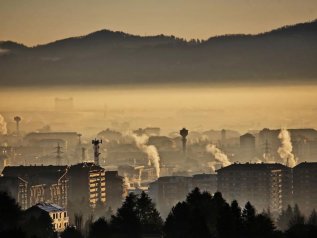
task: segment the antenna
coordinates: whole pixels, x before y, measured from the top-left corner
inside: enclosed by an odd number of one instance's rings
[[[94,163],[97,165],[99,165],[99,154],[100,156],[99,148],[99,144],[102,144],[102,140],[97,140],[96,138],[93,140],[92,141],[94,153]]]

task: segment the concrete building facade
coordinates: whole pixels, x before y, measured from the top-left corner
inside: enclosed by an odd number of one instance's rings
[[[317,180],[317,162],[304,162],[299,164],[293,168],[293,181],[294,199],[294,203],[298,204],[301,211],[307,215],[309,215],[313,209],[317,209],[317,186],[316,188]]]
[[[69,196],[71,201],[75,203],[80,201],[88,204],[92,208],[96,208],[97,201],[101,201],[102,203],[106,203],[106,189],[105,172],[103,168],[92,163],[81,163],[74,165],[70,166],[68,174],[69,180]]]
[[[218,191],[222,193],[225,199],[229,202],[236,199],[242,207],[249,200],[256,208],[259,211],[270,209],[272,213],[278,214],[290,204],[292,203],[292,174],[291,169],[281,164],[253,164],[248,163],[244,164],[235,164],[222,168],[217,171],[218,175]]]
[[[35,205],[26,210],[26,212],[27,216],[31,216],[38,217],[43,213],[44,213],[48,214],[51,218],[53,227],[56,232],[63,232],[69,225],[69,218],[66,209],[55,204],[49,203],[39,203]]]

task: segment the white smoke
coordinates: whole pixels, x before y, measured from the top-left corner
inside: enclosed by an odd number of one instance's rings
[[[212,170],[215,171],[215,166],[216,162],[217,162],[221,163],[222,167],[225,167],[231,165],[231,163],[228,158],[226,154],[224,153],[214,145],[212,144],[208,144],[206,147],[206,151],[214,156],[216,161],[210,162],[208,163]]]
[[[293,147],[292,146],[290,133],[285,129],[281,129],[281,130],[278,136],[281,142],[281,146],[278,149],[278,153],[283,160],[284,164],[290,167],[292,167],[296,166],[297,162],[293,153],[292,152]]]
[[[214,161],[206,163],[208,164],[208,168],[209,166],[214,173],[216,170],[216,166],[215,168],[216,162]]]
[[[7,134],[7,124],[3,116],[0,114],[0,134],[4,135]]]
[[[128,189],[132,188],[130,186],[130,182],[128,177],[125,173],[124,176],[124,184],[127,189]]]
[[[140,168],[139,172],[138,181],[138,187],[141,187],[141,181],[142,171]]]
[[[266,163],[271,164],[276,163],[275,158],[269,153],[263,153],[262,157],[262,161],[261,159],[257,159],[257,162],[255,163]]]
[[[132,135],[135,141],[137,147],[142,151],[147,154],[149,167],[150,166],[152,165],[155,167],[156,173],[157,178],[160,177],[160,159],[159,154],[156,147],[153,145],[146,145],[146,142],[147,144],[149,138],[148,136],[143,134],[144,135],[140,136],[134,134]]]

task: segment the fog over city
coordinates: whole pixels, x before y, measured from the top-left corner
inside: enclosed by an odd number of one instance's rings
[[[26,1],[2,0],[0,7],[0,237],[9,238],[211,238],[306,238],[317,237],[317,66],[317,3],[312,0],[251,1],[247,0],[223,1],[218,0],[202,1],[173,0],[167,1],[98,1],[68,0],[64,1],[32,0]]]
[[[132,129],[147,126],[160,126],[165,135],[181,126],[186,126],[198,131],[210,129],[220,129],[225,128],[237,130],[242,133],[251,130],[256,130],[266,127],[273,128],[290,127],[294,128],[311,127],[316,127],[316,86],[280,86],[270,87],[266,86],[238,87],[201,85],[192,87],[187,85],[178,87],[157,85],[150,87],[135,87],[131,88],[117,87],[113,88],[109,87],[88,88],[84,89],[79,87],[74,89],[67,88],[45,88],[3,89],[0,95],[2,115],[7,118],[9,130],[14,130],[12,116],[18,112],[25,117],[24,124],[21,129],[27,132],[38,129],[42,126],[50,125],[53,130],[76,130],[86,134],[91,135],[90,129],[94,133],[107,127],[111,127],[111,122],[115,121],[119,123],[128,122]],[[67,99],[72,98],[72,108],[61,118],[56,115],[54,102],[55,98]],[[27,123],[38,124],[38,128],[28,126]]]

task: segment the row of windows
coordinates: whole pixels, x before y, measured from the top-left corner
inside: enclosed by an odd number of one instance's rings
[[[53,218],[54,219],[58,219],[62,218],[67,217],[67,212],[62,212],[60,213],[53,213],[52,219]]]
[[[55,229],[58,229],[65,228],[69,225],[66,221],[65,223],[61,223],[57,224],[54,225]]]

